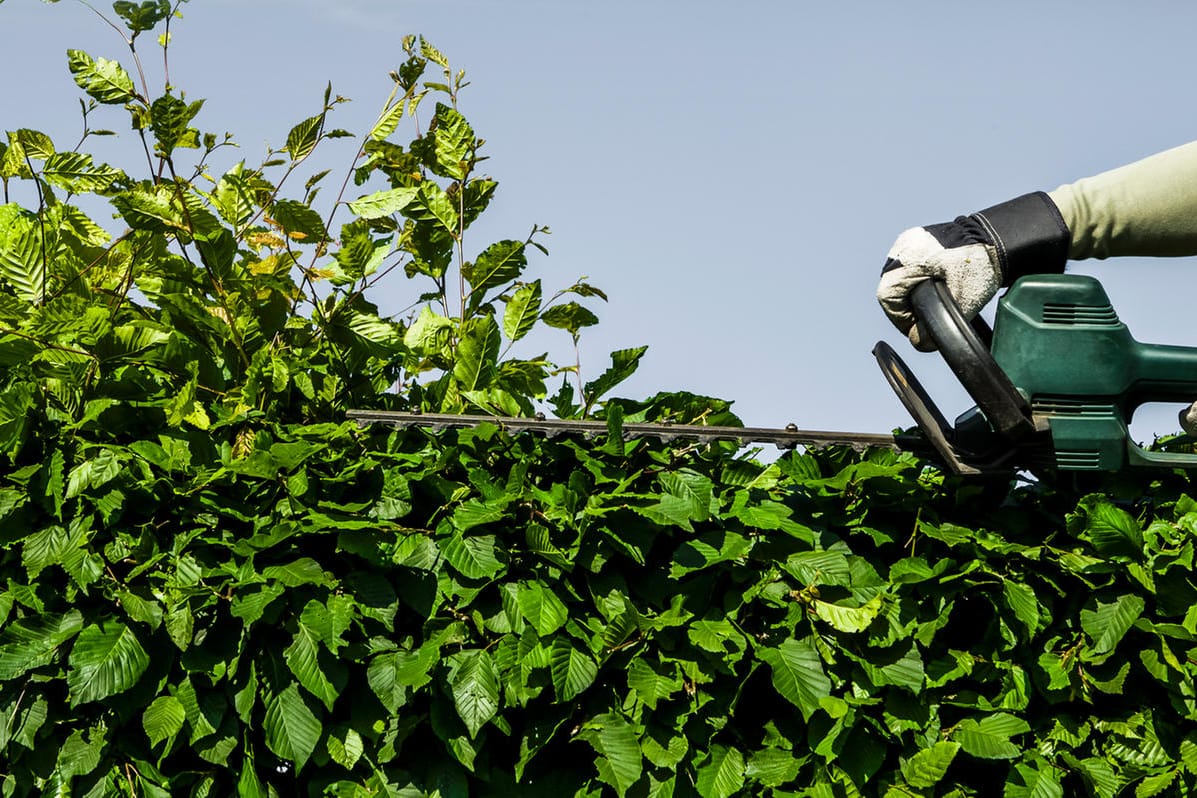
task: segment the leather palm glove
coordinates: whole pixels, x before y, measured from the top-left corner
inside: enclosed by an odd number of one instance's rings
[[[876,295],[893,323],[922,351],[932,348],[911,317],[908,294],[915,283],[933,276],[944,279],[967,317],[972,318],[1000,288],[1027,273],[1062,272],[1065,260],[1125,256],[1197,256],[1197,142],[1192,142],[1044,193],[1029,194],[947,223],[908,230],[899,236],[887,258]],[[1180,424],[1187,433],[1197,438],[1197,402],[1180,413]]]
[[[922,351],[930,351],[935,347],[916,323],[910,308],[909,294],[914,285],[928,278],[940,278],[946,283],[966,319],[971,319],[990,301],[1000,288],[1029,273],[1063,272],[1068,253],[1069,232],[1059,211],[1046,193],[1035,192],[949,222],[908,229],[899,236],[887,256],[877,293],[880,304],[893,323]]]

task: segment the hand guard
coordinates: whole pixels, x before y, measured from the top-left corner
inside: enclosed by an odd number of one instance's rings
[[[895,326],[909,337],[915,347],[926,352],[935,347],[918,327],[910,310],[909,291],[920,281],[933,277],[943,279],[966,317],[972,319],[999,289],[1028,273],[1063,272],[1069,246],[1069,232],[1058,210],[1047,194],[1038,191],[949,222],[906,230],[900,235],[888,254],[877,292],[878,301]]]

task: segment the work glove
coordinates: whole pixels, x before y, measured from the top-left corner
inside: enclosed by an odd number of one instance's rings
[[[943,279],[966,319],[972,319],[990,301],[1000,288],[1029,273],[1062,273],[1069,253],[1069,231],[1058,209],[1046,193],[1035,192],[949,222],[908,229],[900,234],[888,254],[877,291],[878,300],[890,320],[922,351],[934,350],[934,344],[916,322],[910,306],[909,294],[915,285],[929,278]]]

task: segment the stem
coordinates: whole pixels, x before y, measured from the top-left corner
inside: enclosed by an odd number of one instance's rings
[[[38,198],[38,205],[39,245],[43,270],[41,305],[46,303],[46,283],[49,278],[50,273],[48,261],[48,254],[46,244],[46,236],[44,216],[45,208],[44,195],[42,191],[40,179],[34,171],[31,160],[26,152],[25,159],[27,166],[34,175],[33,179]]]

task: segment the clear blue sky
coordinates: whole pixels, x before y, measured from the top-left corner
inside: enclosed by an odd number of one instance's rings
[[[878,337],[896,344],[950,417],[969,404],[935,356],[914,354],[887,324],[873,298],[877,274],[891,241],[905,227],[945,220],[1032,190],[1050,188],[1196,138],[1197,6],[1176,2],[998,3],[615,0],[591,4],[564,0],[191,0],[173,31],[172,79],[193,98],[209,99],[197,122],[203,130],[233,131],[251,162],[301,118],[317,111],[326,81],[354,102],[338,110],[334,123],[354,131],[367,129],[388,91],[403,34],[422,33],[472,78],[461,108],[487,144],[500,194],[473,238],[478,250],[494,239],[524,236],[533,223],[551,225],[550,256],[535,263],[547,284],[564,285],[583,273],[611,295],[600,325],[583,337],[583,367],[592,377],[604,368],[609,350],[649,344],[640,373],[621,392],[632,396],[683,389],[727,397],[747,424],[883,431],[910,423],[868,354]],[[0,5],[7,69],[0,129],[34,127],[72,145],[79,129],[75,88],[64,63],[68,46],[127,62],[127,52],[117,35],[80,4],[9,0]],[[1120,313],[1140,340],[1197,344],[1191,297],[1195,263],[1121,260],[1075,267],[1102,278]],[[401,278],[375,300],[398,311],[413,298]],[[103,124],[125,129],[117,110]],[[569,358],[564,339],[553,354]],[[1171,415],[1155,431],[1172,431]]]

